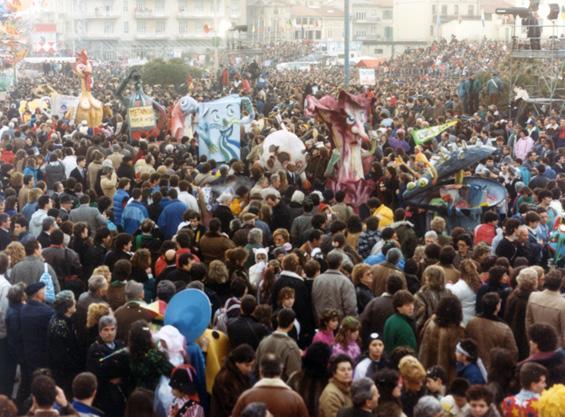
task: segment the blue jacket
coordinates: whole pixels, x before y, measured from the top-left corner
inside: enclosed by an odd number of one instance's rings
[[[146,208],[141,202],[134,200],[127,204],[123,211],[121,215],[121,225],[124,232],[128,233],[133,235],[140,225],[145,219],[149,218],[148,212]]]
[[[465,366],[460,362],[456,362],[457,374],[458,377],[462,377],[468,380],[471,385],[478,384],[487,384],[480,370],[479,366],[475,363],[470,363]]]
[[[158,219],[158,225],[164,235],[165,239],[171,239],[175,234],[177,232],[178,226],[183,220],[183,215],[187,209],[186,205],[179,200],[175,199],[166,206],[161,213]]]
[[[123,189],[118,189],[114,195],[113,200],[113,206],[114,222],[117,226],[121,224],[121,219],[122,213],[124,209],[124,205],[126,204],[129,199],[129,194]]]

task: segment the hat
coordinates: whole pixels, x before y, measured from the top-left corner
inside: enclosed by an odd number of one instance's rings
[[[174,368],[171,374],[169,385],[174,389],[176,389],[186,394],[193,394],[197,392],[196,379],[196,370],[190,365],[186,364]]]
[[[25,292],[28,297],[32,297],[34,295],[39,291],[47,285],[43,282],[36,282],[29,285],[25,288]]]
[[[295,190],[293,194],[292,193],[291,202],[302,204],[305,198],[305,196],[303,192],[299,190]]]

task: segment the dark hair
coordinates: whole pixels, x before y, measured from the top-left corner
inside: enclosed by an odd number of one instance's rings
[[[446,327],[450,325],[459,325],[463,319],[462,310],[462,306],[460,300],[455,296],[450,294],[441,298],[437,306],[435,316],[435,321],[439,327]]]
[[[132,265],[130,261],[125,259],[121,259],[116,261],[113,267],[112,272],[112,281],[126,281],[130,277],[132,270]]]
[[[332,350],[330,346],[322,342],[314,342],[306,350],[302,358],[302,368],[305,374],[315,377],[323,378],[327,378],[328,374],[328,363],[332,354]]]
[[[128,344],[131,361],[142,360],[147,352],[154,347],[151,333],[147,321],[143,320],[136,320],[131,326],[129,331]]]
[[[542,365],[538,363],[534,362],[525,362],[521,367],[519,373],[519,377],[521,389],[530,390],[532,384],[539,382],[542,376],[545,376],[546,380],[548,377],[548,370]]]
[[[386,241],[391,239],[395,233],[395,229],[394,229],[390,227],[386,227],[381,231],[381,235],[382,239]]]
[[[278,312],[277,317],[278,326],[281,328],[288,328],[294,321],[296,317],[295,312],[291,309],[283,308]]]
[[[541,352],[550,352],[556,350],[558,346],[558,336],[555,330],[551,325],[544,323],[534,323],[528,327],[527,331],[529,340],[532,342],[537,344],[538,348]]]
[[[473,385],[466,391],[466,397],[468,401],[478,401],[483,400],[490,406],[493,401],[493,395],[491,391],[484,385]]]
[[[230,291],[233,296],[237,298],[241,298],[244,295],[247,288],[247,283],[244,279],[240,277],[236,277],[231,281],[230,286]]]
[[[241,298],[241,304],[240,308],[243,315],[250,316],[253,312],[257,305],[257,302],[255,297],[251,295],[246,295]]]
[[[426,377],[429,378],[436,380],[434,379],[439,379],[441,380],[443,384],[447,384],[448,380],[447,372],[440,366],[438,365],[434,365],[427,369],[426,373]]]
[[[413,302],[415,301],[414,297],[409,291],[405,290],[399,290],[394,294],[393,299],[393,306],[395,310],[407,304],[415,303]]]
[[[154,417],[153,404],[154,394],[153,392],[143,388],[136,388],[130,395],[126,404],[124,415],[124,417]]]
[[[456,244],[460,241],[462,241],[468,245],[470,248],[473,245],[472,238],[469,234],[465,233],[460,235],[459,235],[455,241],[455,245]]]
[[[454,248],[450,245],[446,245],[441,248],[439,256],[439,260],[441,265],[448,265],[452,264],[455,258],[456,254],[456,252]]]
[[[62,245],[64,241],[64,234],[62,230],[58,229],[56,229],[50,234],[49,238],[52,245]]]
[[[332,270],[338,269],[341,265],[343,261],[343,258],[341,254],[337,252],[331,252],[327,255],[326,262],[327,260],[328,269],[334,269]]]
[[[500,295],[496,292],[488,292],[481,299],[483,307],[483,315],[488,317],[489,316],[494,316],[497,307],[501,300]]]
[[[169,280],[162,280],[157,284],[156,291],[156,295],[158,299],[163,301],[167,303],[171,300],[176,293],[176,288],[175,283]]]
[[[507,273],[507,269],[505,267],[501,266],[492,266],[488,271],[488,281],[492,286],[496,286],[500,284],[505,273],[506,274]]]
[[[280,377],[282,373],[282,364],[279,358],[275,354],[271,353],[267,353],[262,357],[260,362],[259,367],[262,377],[267,378],[271,378]]]
[[[251,346],[245,343],[238,346],[230,352],[228,356],[229,360],[233,363],[249,363],[254,361],[256,356],[255,352]]]
[[[512,354],[509,350],[502,348],[496,348],[491,349],[489,353],[490,363],[487,370],[488,376],[488,383],[500,384],[500,386],[507,387],[511,386],[514,381],[515,376],[516,362],[513,358]]]
[[[26,256],[30,256],[33,255],[36,250],[40,248],[40,244],[39,243],[36,239],[32,239],[24,244],[24,245]]]
[[[4,275],[8,269],[9,267],[10,262],[9,258],[5,253],[1,252],[0,253],[0,275]]]
[[[374,379],[378,389],[380,397],[379,402],[394,402],[400,406],[398,399],[394,397],[393,392],[396,387],[399,383],[399,373],[393,369],[387,368],[380,370],[375,374]]]
[[[477,345],[473,339],[468,338],[460,341],[461,348],[467,353],[469,354],[469,360],[472,362],[476,362],[478,358],[478,349]]]
[[[389,276],[386,281],[386,292],[391,295],[394,296],[398,291],[402,290],[403,286],[404,286],[404,282],[401,277],[397,274],[394,273],[390,275]]]
[[[117,250],[122,251],[125,246],[130,242],[132,241],[132,237],[130,234],[126,233],[119,233],[114,239],[114,248]]]
[[[99,244],[111,234],[110,230],[106,227],[101,227],[96,230],[94,237],[94,242],[95,244]]]
[[[41,195],[43,196],[39,197],[38,202],[37,200],[38,204],[37,207],[40,209],[44,209],[44,208],[50,201],[50,197],[46,195]]]
[[[562,273],[559,269],[554,269],[550,271],[545,275],[544,285],[544,289],[545,288],[551,291],[558,291],[561,287],[563,279],[562,278]]]
[[[194,256],[190,253],[184,253],[179,256],[178,261],[179,265],[184,266],[182,265],[187,265],[190,261],[194,259]]]
[[[55,381],[51,377],[44,375],[39,375],[33,379],[31,386],[31,393],[36,402],[38,406],[43,407],[51,407],[55,401],[56,395],[56,386]]]
[[[449,388],[449,392],[451,395],[463,397],[466,396],[466,391],[469,389],[470,385],[469,381],[465,378],[459,377],[455,378],[454,378]]]
[[[428,259],[439,259],[442,247],[438,244],[432,243],[427,245],[426,246],[424,250],[425,257]]]
[[[498,214],[492,211],[486,211],[483,215],[482,223],[489,223],[494,221],[498,221],[499,217]]]
[[[208,226],[211,233],[219,233],[221,229],[221,223],[219,219],[215,218],[214,218],[212,219],[211,219]]]
[[[352,358],[348,355],[344,354],[339,354],[330,359],[329,366],[329,371],[330,375],[335,375],[336,372],[339,364],[342,363],[346,362],[350,363],[350,364],[353,369],[354,365]]]
[[[93,396],[97,389],[97,378],[93,373],[89,372],[82,372],[76,376],[73,380],[72,385],[72,390],[73,396],[79,400],[83,400],[88,399]]]

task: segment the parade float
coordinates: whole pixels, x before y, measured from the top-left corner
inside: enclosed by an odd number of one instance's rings
[[[93,83],[92,70],[92,65],[89,59],[86,50],[82,50],[81,52],[77,53],[74,67],[74,71],[81,81],[81,93],[78,99],[78,106],[76,110],[75,121],[78,124],[83,121],[87,122],[88,127],[93,128],[98,126],[102,123],[103,115],[103,106],[101,102],[93,97],[92,92]]]

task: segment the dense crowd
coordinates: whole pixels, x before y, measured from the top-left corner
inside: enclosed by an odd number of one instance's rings
[[[177,141],[165,130],[157,137],[131,141],[124,126],[124,110],[113,94],[120,81],[117,67],[95,67],[93,93],[110,107],[102,125],[94,128],[39,112],[19,111],[19,100],[43,95],[36,89],[46,83],[61,93],[76,94],[78,81],[65,69],[37,79],[22,79],[1,108],[0,125],[0,415],[144,417],[268,417],[370,417],[562,417],[565,404],[565,287],[562,255],[565,178],[565,117],[549,106],[541,116],[529,111],[515,121],[500,106],[504,75],[497,75],[496,60],[506,49],[495,42],[475,43],[453,40],[406,52],[382,65],[375,87],[352,86],[350,91],[373,98],[372,115],[366,127],[374,141],[364,179],[372,188],[371,197],[357,208],[348,205],[346,192],[325,186],[333,139],[326,125],[304,113],[306,95],[337,95],[344,77],[339,67],[319,67],[307,72],[277,71],[251,61],[225,65],[217,75],[182,86],[146,85],[144,91],[168,108],[187,91],[200,102],[235,93],[250,96],[257,112],[256,121],[242,128],[240,160],[220,162],[199,155],[197,138]],[[449,214],[407,204],[402,195],[444,148],[483,143],[497,148],[492,155],[465,169],[465,174],[492,179],[505,186],[509,197],[497,206],[483,208],[480,223],[463,228]],[[196,340],[185,340],[176,327],[162,325],[169,300],[186,287],[204,292],[212,307],[209,328]],[[280,128],[292,131],[305,142],[307,163],[304,179],[290,171],[270,171],[258,162],[264,137]],[[456,119],[460,122],[426,143],[415,146],[410,132]],[[268,59],[295,57],[292,45],[270,48]]]

